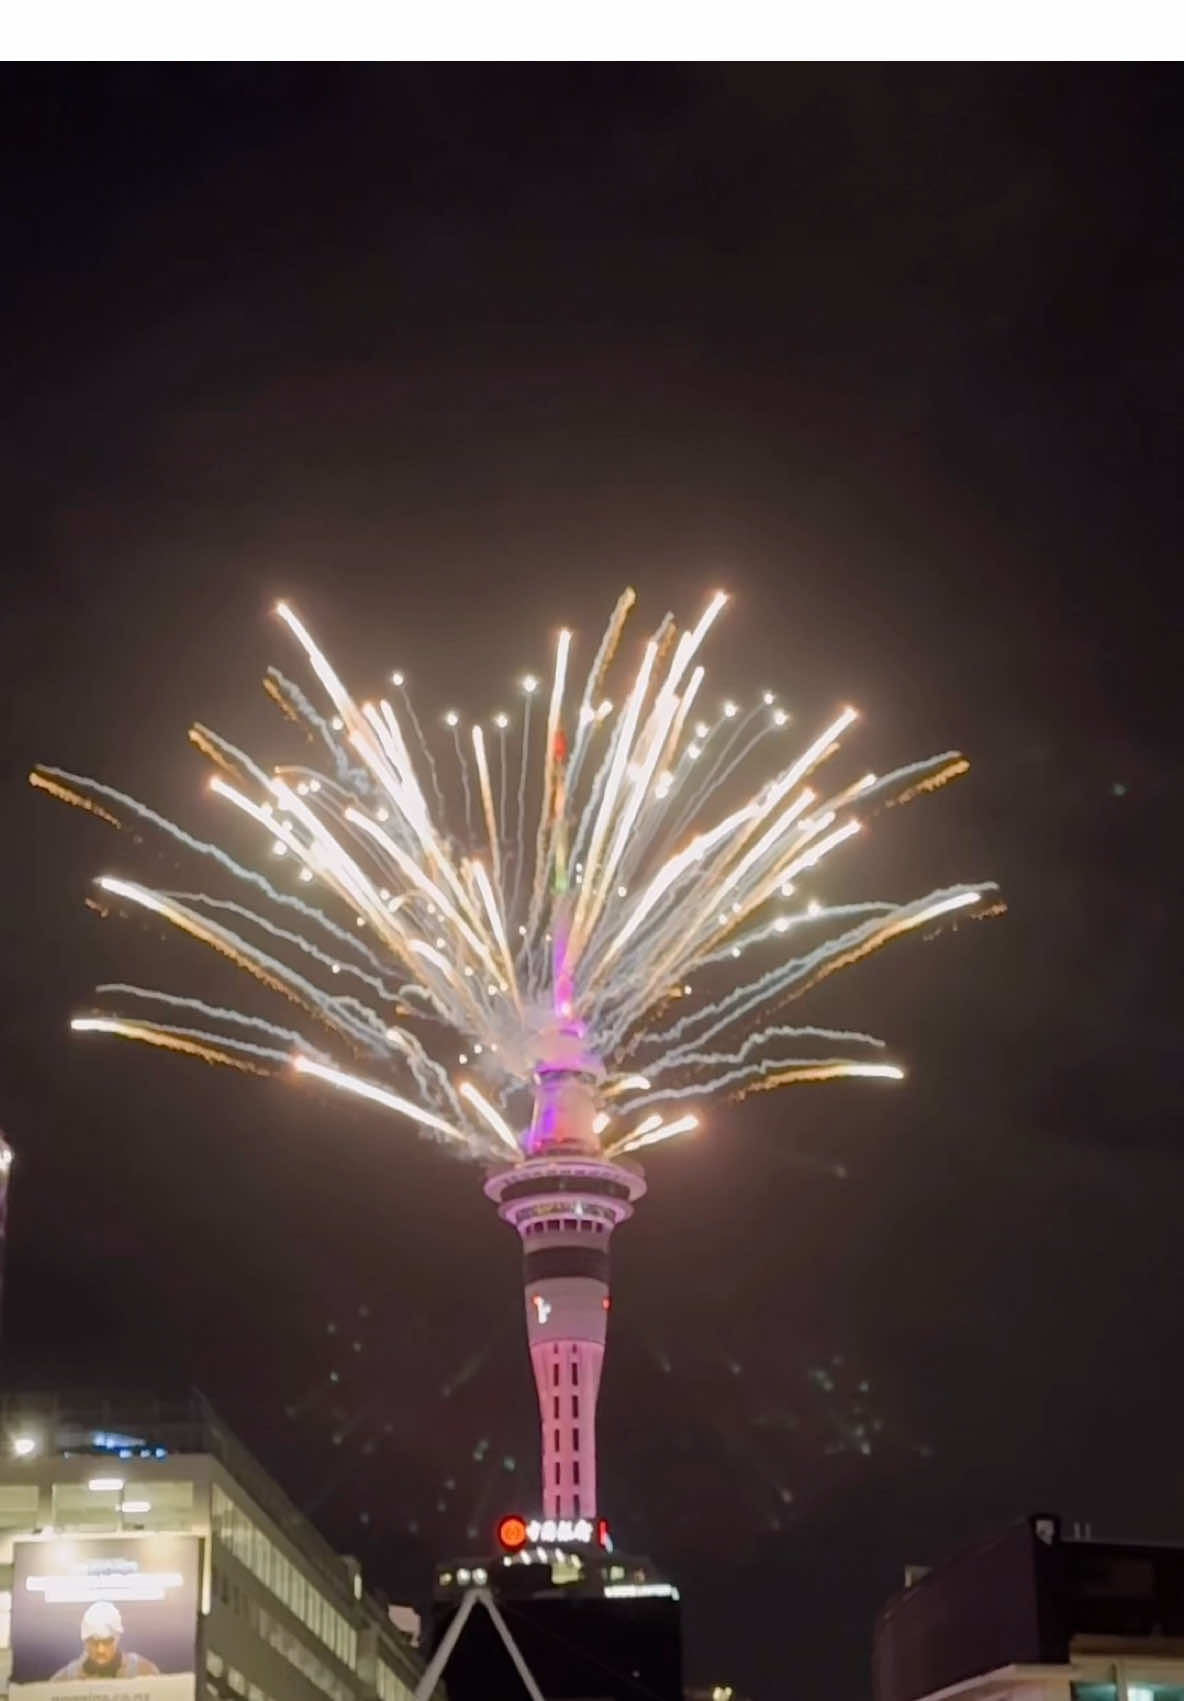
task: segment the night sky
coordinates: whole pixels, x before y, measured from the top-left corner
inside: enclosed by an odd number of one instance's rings
[[[826,895],[900,897],[969,877],[999,880],[1009,914],[890,951],[823,988],[809,1017],[880,1032],[910,1069],[904,1088],[839,1083],[719,1107],[701,1136],[653,1155],[646,1208],[615,1239],[615,1303],[601,1420],[603,1502],[621,1543],[668,1565],[685,1590],[689,1678],[733,1682],[761,1700],[858,1701],[867,1693],[868,1626],[907,1562],[933,1560],[1024,1512],[1053,1509],[1102,1533],[1170,1538],[1180,1529],[1179,1064],[1180,67],[22,68],[4,74],[6,540],[1,1123],[17,1150],[3,1319],[6,1385],[202,1388],[335,1540],[396,1598],[424,1588],[429,1560],[531,1500],[534,1396],[522,1343],[517,1248],[467,1169],[365,1108],[66,1031],[104,979],[254,996],[176,937],[83,907],[98,872],[184,885],[180,856],[49,804],[24,783],[36,760],[100,775],[203,832],[221,830],[185,729],[198,716],[266,758],[288,747],[259,677],[292,654],[269,609],[290,595],[360,694],[402,666],[424,711],[497,709],[563,622],[592,645],[621,586],[635,584],[650,628],[668,606],[687,619],[719,583],[734,595],[708,652],[713,688],[738,694],[769,684],[811,725],[851,698],[865,713],[851,761],[874,767],[959,746],[974,764],[959,786],[883,817]]]

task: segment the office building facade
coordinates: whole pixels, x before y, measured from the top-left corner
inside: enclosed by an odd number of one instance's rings
[[[336,1554],[200,1396],[179,1404],[7,1396],[0,1403],[0,1697],[40,1694],[56,1659],[48,1643],[70,1630],[72,1656],[79,1657],[80,1604],[140,1638],[136,1657],[171,1675],[161,1697],[192,1694],[204,1701],[411,1701],[425,1663],[382,1599],[366,1590],[358,1564]],[[192,1652],[176,1647],[185,1635],[186,1553],[192,1553]],[[172,1592],[173,1644],[151,1617]]]

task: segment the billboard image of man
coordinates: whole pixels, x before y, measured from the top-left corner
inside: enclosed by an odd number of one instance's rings
[[[83,1650],[80,1656],[57,1671],[51,1681],[98,1679],[105,1678],[136,1678],[160,1675],[158,1666],[144,1656],[120,1647],[124,1629],[121,1615],[114,1603],[97,1601],[88,1606],[82,1617],[80,1631]]]
[[[13,1545],[11,1628],[12,1667],[8,1693],[12,1701],[98,1701],[101,1696],[128,1701],[196,1701],[201,1600],[202,1541],[194,1532],[154,1532],[62,1535],[16,1540]]]

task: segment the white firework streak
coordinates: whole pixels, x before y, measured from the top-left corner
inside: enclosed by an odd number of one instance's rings
[[[465,830],[467,835],[471,835],[473,830],[472,807],[472,792],[467,759],[461,741],[457,715],[451,712],[449,719],[454,754],[460,774],[463,788]]]
[[[904,906],[820,945],[815,951],[772,969],[754,981],[738,987],[663,1030],[643,1036],[641,1043],[659,1048],[661,1057],[667,1055],[681,1035],[694,1033],[697,1046],[723,1032],[764,1007],[772,1007],[797,987],[826,973],[830,965],[852,955],[858,958],[874,948],[881,932],[891,927],[896,934],[915,929],[948,913],[965,908],[996,890],[989,882],[933,895]],[[654,1067],[653,1062],[643,1062],[644,1073]]]
[[[790,720],[769,692],[748,712],[727,702],[716,717],[698,710],[707,678],[698,653],[726,600],[718,592],[694,626],[681,632],[666,615],[628,673],[623,641],[634,592],[619,599],[574,706],[567,692],[573,637],[559,635],[547,706],[533,737],[532,701],[542,681],[526,677],[517,788],[509,786],[507,716],[499,713],[497,802],[484,732],[471,727],[474,788],[455,710],[444,718],[461,772],[461,799],[445,796],[436,757],[399,673],[392,676],[400,701],[356,702],[291,608],[278,609],[329,702],[324,715],[285,675],[269,670],[272,693],[329,751],[333,771],[264,765],[203,726],[193,741],[221,768],[208,789],[250,823],[278,870],[271,879],[114,788],[56,767],[36,770],[33,783],[120,826],[103,804],[132,815],[252,889],[253,906],[217,894],[168,892],[108,875],[101,890],[197,939],[300,1007],[337,1045],[323,1052],[296,1028],[196,998],[113,982],[101,994],[192,1013],[210,1028],[93,1013],[78,1024],[254,1072],[293,1061],[299,1074],[377,1105],[476,1160],[505,1163],[523,1154],[507,1106],[532,1092],[535,1063],[561,1030],[603,1071],[601,1097],[629,1132],[604,1135],[604,1153],[624,1155],[691,1131],[699,1116],[638,1115],[653,1102],[701,1099],[801,1081],[902,1077],[899,1066],[837,1055],[792,1057],[785,1042],[881,1048],[875,1036],[851,1029],[785,1025],[768,1019],[782,1004],[904,934],[998,907],[991,883],[962,884],[903,902],[856,899],[786,911],[783,900],[880,811],[947,782],[968,767],[955,751],[816,795],[815,769],[833,760],[856,712],[845,708],[803,749],[763,780],[760,751]],[[320,890],[318,906],[282,889],[288,875]],[[826,934],[810,949],[781,955],[806,926]]]
[[[103,995],[111,994],[163,1004],[175,1008],[183,1008],[226,1024],[248,1028],[267,1034],[280,1042],[285,1049],[280,1052],[281,1057],[288,1057],[294,1047],[312,1050],[306,1036],[263,1019],[230,1009],[209,1004],[201,999],[178,995],[125,983],[104,983],[96,987],[96,993]]]
[[[773,1039],[789,1039],[818,1038],[883,1049],[885,1042],[877,1037],[860,1031],[812,1026],[775,1025],[754,1031],[733,1052],[698,1052],[694,1046],[672,1049],[650,1066],[646,1078],[649,1084],[671,1070],[688,1066],[694,1062],[698,1067],[712,1068],[743,1063],[756,1048],[768,1045]],[[623,1112],[635,1110],[641,1101],[631,1098],[623,1107]]]
[[[444,817],[446,809],[444,794],[440,785],[439,774],[431,748],[427,741],[406,686],[403,674],[392,675],[392,681],[401,692],[417,744],[425,759],[439,816]]]
[[[764,1058],[755,1063],[741,1065],[736,1068],[708,1074],[706,1078],[688,1085],[676,1086],[649,1094],[632,1101],[627,1108],[632,1111],[656,1102],[673,1102],[723,1093],[731,1087],[755,1084],[774,1074],[802,1072],[803,1079],[822,1080],[858,1078],[902,1080],[905,1072],[897,1065],[865,1063],[857,1059],[787,1057],[783,1058]]]
[[[702,956],[698,964],[699,968],[736,957],[752,946],[757,946],[774,937],[784,936],[792,927],[801,927],[842,916],[847,917],[879,913],[886,914],[897,910],[899,906],[891,902],[870,901],[865,903],[839,906],[818,906],[790,915],[781,915],[749,932],[737,935],[734,942]]]

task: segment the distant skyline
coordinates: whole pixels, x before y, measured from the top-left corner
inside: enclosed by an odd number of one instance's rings
[[[842,1085],[728,1107],[692,1143],[649,1162],[647,1210],[615,1236],[615,1313],[599,1422],[605,1514],[678,1578],[688,1611],[688,1674],[775,1701],[792,1647],[802,1697],[865,1696],[871,1616],[909,1561],[931,1561],[1031,1509],[1091,1522],[1098,1534],[1175,1536],[1180,1514],[1180,1066],[1176,718],[1180,541],[1180,75],[1177,66],[882,67],[25,67],[5,71],[6,188],[17,241],[0,289],[19,335],[10,356],[5,885],[0,1123],[16,1151],[3,1295],[6,1384],[200,1385],[335,1542],[393,1594],[466,1531],[477,1497],[424,1486],[481,1475],[474,1446],[529,1461],[536,1446],[528,1356],[484,1355],[519,1285],[505,1230],[445,1159],[356,1106],[69,1037],[67,1022],[109,978],[226,994],[228,982],[181,943],[84,908],[93,874],[115,867],[185,889],[193,868],[35,797],[24,776],[40,760],[97,774],[201,829],[203,766],[184,743],[195,717],[265,754],[283,741],[258,677],[280,654],[268,607],[291,594],[359,686],[403,667],[422,703],[489,713],[562,623],[590,641],[623,582],[657,615],[724,583],[734,600],[713,656],[720,689],[773,688],[803,720],[855,700],[870,766],[953,745],[969,752],[971,778],[879,826],[835,892],[898,896],[960,877],[998,879],[1009,916],[866,963],[810,1009],[886,1035],[910,1076],[891,1096]],[[858,1395],[810,1380],[837,1355],[859,1369],[888,1440],[833,1456],[827,1434]],[[335,1448],[334,1369],[358,1423]]]

